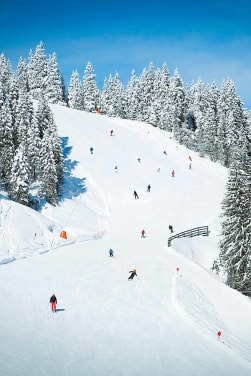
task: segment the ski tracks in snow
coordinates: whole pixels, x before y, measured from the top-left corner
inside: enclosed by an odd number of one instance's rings
[[[208,342],[216,341],[220,344],[224,344],[230,351],[233,351],[233,355],[238,352],[240,356],[243,360],[247,361],[251,370],[251,345],[243,342],[226,327],[223,320],[215,309],[213,304],[209,300],[202,290],[190,280],[181,274],[175,272],[172,279],[171,298],[172,305],[178,315],[183,322],[191,327],[200,336],[206,337]],[[218,330],[220,329],[223,334],[222,339],[217,337]]]

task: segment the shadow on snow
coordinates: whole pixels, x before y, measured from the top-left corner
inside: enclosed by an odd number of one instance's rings
[[[69,157],[70,154],[72,150],[72,146],[68,146],[68,137],[63,137],[62,139],[61,137],[62,144],[64,163],[64,175],[63,182],[61,188],[61,195],[58,201],[62,201],[66,199],[71,199],[78,196],[83,193],[85,193],[87,189],[86,190],[85,182],[86,178],[79,178],[72,176],[72,173],[78,164],[78,161],[72,161]]]

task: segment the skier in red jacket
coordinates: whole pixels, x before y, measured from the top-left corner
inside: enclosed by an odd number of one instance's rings
[[[141,238],[145,238],[145,231],[144,228],[141,232]]]

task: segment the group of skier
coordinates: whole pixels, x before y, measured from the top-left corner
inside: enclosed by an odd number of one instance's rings
[[[53,294],[50,299],[51,309],[53,313],[56,313],[57,309],[56,307],[57,303],[57,299],[55,295],[56,294]],[[129,271],[130,275],[128,278],[128,281],[133,279],[137,274],[136,269],[131,269],[133,270]],[[114,251],[111,249],[109,249],[109,255],[110,257],[114,257]],[[145,238],[146,237],[144,228],[141,232],[141,238]],[[135,199],[139,199],[138,193],[134,190],[133,194],[135,198]],[[147,187],[147,192],[150,192],[152,187],[151,187],[150,183]],[[90,147],[90,154],[93,154],[94,150],[93,147]],[[169,230],[173,233],[173,228],[170,224],[169,226]],[[116,164],[115,168],[115,172],[118,172],[118,167]],[[174,170],[172,170],[171,176],[174,177]],[[113,130],[110,131],[110,136],[114,135],[113,134]],[[137,158],[138,162],[141,163],[141,158]],[[166,151],[165,150],[162,154],[167,155]],[[157,172],[161,171],[160,170],[160,168],[158,168]],[[191,168],[191,166],[188,167]]]
[[[135,199],[139,199],[138,193],[134,190],[133,194],[135,198]],[[150,184],[147,186],[147,192],[150,192],[151,188],[152,188]]]
[[[128,279],[128,280],[132,280],[136,274],[137,277],[136,269],[134,269],[128,272],[131,273],[131,274]],[[114,257],[114,253],[113,249],[110,248],[109,251],[109,255],[110,257]]]

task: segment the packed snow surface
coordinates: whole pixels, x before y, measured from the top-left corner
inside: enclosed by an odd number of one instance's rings
[[[225,285],[223,280],[210,270],[213,260],[217,257],[221,217],[221,202],[224,196],[227,174],[227,169],[177,144],[169,133],[146,124],[77,111],[52,104],[52,111],[62,139],[65,161],[65,175],[61,201],[57,207],[46,205],[35,211],[12,202],[2,192],[0,204],[0,334],[0,376],[128,376],[251,376],[251,300]],[[175,239],[168,248],[169,225],[173,226],[174,234],[200,226],[209,226],[209,236]],[[52,314],[48,300],[54,292],[58,298],[57,312]],[[129,273],[135,267],[138,275],[128,282]],[[109,248],[114,249],[114,257],[109,257]],[[61,230],[66,232],[67,239],[60,237]],[[139,200],[133,197],[134,190],[138,192]],[[146,233],[146,238],[141,238],[142,228]],[[148,183],[153,188],[147,193]],[[95,150],[91,155],[90,146]]]

